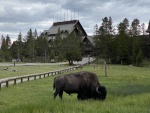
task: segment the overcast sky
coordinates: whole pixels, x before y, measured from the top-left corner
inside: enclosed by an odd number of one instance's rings
[[[49,29],[53,22],[60,21],[75,19],[79,19],[83,27],[87,33],[88,35],[92,35],[94,30],[94,25],[96,25],[100,26],[102,21],[102,18],[111,16],[113,21],[113,26],[117,26],[117,24],[121,22],[124,18],[128,18],[128,19],[130,23],[134,20],[133,19],[137,18],[140,20],[140,24],[145,23],[146,27],[150,19],[150,0],[0,0],[0,36],[4,35],[5,36],[8,34],[11,38],[11,40],[16,40],[20,31],[21,31],[22,35],[25,36],[29,30],[31,28],[34,32],[34,29],[37,29],[38,33],[43,31]]]

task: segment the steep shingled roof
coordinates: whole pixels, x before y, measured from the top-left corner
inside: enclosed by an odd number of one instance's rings
[[[46,34],[50,36],[51,35],[56,35],[58,33],[58,29],[60,29],[60,32],[66,32],[66,30],[69,34],[76,28],[76,24],[79,24],[80,25],[82,30],[87,37],[87,35],[85,31],[79,21],[80,20],[73,20],[69,21],[57,22],[53,23],[53,25],[48,29],[50,30],[44,30],[44,33],[48,33]]]
[[[82,37],[82,41],[86,40],[85,39],[86,37],[93,46],[94,44],[94,38],[93,40],[94,36],[92,35],[90,36],[84,36]]]

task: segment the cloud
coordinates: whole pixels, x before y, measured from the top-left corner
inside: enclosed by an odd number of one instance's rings
[[[102,18],[111,16],[113,21],[113,25],[116,26],[125,18],[129,18],[130,24],[133,20],[133,19],[137,18],[141,21],[141,25],[143,23],[148,24],[149,18],[150,5],[150,1],[148,0],[135,0],[137,1],[131,0],[82,0],[78,1],[72,0],[11,0],[13,1],[7,0],[1,0],[0,3],[0,35],[5,35],[9,34],[13,39],[14,41],[18,36],[19,32],[21,31],[23,35],[27,35],[26,34],[30,28],[34,30],[35,29],[40,32],[41,31],[48,29],[52,25],[53,21],[61,21],[75,19],[80,19],[80,21],[88,35],[93,33],[95,24],[101,25],[102,19]]]

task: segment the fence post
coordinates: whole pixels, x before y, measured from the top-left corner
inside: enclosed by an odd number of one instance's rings
[[[36,76],[34,76],[34,80],[36,80]]]
[[[7,89],[8,88],[9,82],[7,80],[6,85]]]
[[[0,84],[0,91],[1,89],[1,82]]]
[[[16,79],[14,79],[14,85],[16,85]]]
[[[21,78],[21,84],[23,82],[23,78]]]

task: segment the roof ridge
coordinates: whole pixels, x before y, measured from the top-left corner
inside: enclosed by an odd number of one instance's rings
[[[73,24],[78,22],[78,20],[69,20],[71,21],[67,21],[57,22],[53,23],[53,26],[55,26],[67,24]]]

